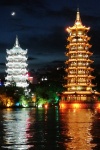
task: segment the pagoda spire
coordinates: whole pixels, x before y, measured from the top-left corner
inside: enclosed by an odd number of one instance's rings
[[[15,47],[19,47],[19,45],[18,36],[16,35]]]
[[[81,19],[80,15],[79,8],[77,8],[76,18],[75,23],[75,25],[82,25]]]

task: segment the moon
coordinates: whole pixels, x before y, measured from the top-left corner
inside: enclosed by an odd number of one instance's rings
[[[12,12],[11,15],[14,16],[17,14],[14,12]]]

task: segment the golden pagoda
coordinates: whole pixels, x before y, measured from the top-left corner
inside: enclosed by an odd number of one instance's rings
[[[91,75],[91,74],[94,69],[90,67],[92,66],[90,65],[94,62],[89,58],[94,54],[88,50],[92,47],[91,46],[89,43],[90,37],[87,36],[87,32],[89,31],[90,27],[83,26],[82,22],[81,21],[80,14],[79,10],[77,10],[76,19],[74,25],[75,26],[69,27],[66,29],[69,35],[67,39],[68,43],[68,44],[66,47],[68,51],[64,54],[68,57],[68,60],[65,61],[66,66],[65,70],[67,75],[66,74],[65,80],[66,82],[64,86],[66,90],[61,94],[61,100],[65,101],[76,102],[76,101],[79,102],[79,101],[84,102],[89,101],[89,102],[97,100],[100,93],[92,89],[96,86],[93,83],[92,85],[92,81],[95,77]]]

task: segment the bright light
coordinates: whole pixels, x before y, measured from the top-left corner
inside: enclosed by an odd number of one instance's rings
[[[98,103],[96,107],[96,108],[100,109],[100,103]]]
[[[59,105],[61,109],[65,109],[66,108],[66,104],[62,103],[59,104]]]
[[[42,108],[42,104],[40,104],[39,103],[38,108]]]
[[[28,105],[26,101],[23,101],[22,104],[23,107],[28,107]]]
[[[46,76],[45,78],[40,79],[43,81],[45,80],[46,82],[48,80]]]
[[[23,107],[28,107],[28,105],[26,104],[22,104]]]
[[[81,104],[77,103],[72,103],[67,105],[67,103],[62,102],[61,101],[59,105],[61,109],[71,108],[76,109],[81,108]]]
[[[18,102],[14,105],[19,106],[20,106],[20,103]]]
[[[48,104],[45,104],[44,107],[45,108],[47,109],[48,108]]]
[[[73,105],[72,103],[72,108],[80,108],[82,106],[78,103],[74,103]]]
[[[14,15],[17,13],[13,12],[11,14],[12,16],[16,16]]]
[[[7,103],[7,107],[10,107],[10,103]]]
[[[77,86],[77,90],[81,90],[83,88],[79,86],[78,88]]]

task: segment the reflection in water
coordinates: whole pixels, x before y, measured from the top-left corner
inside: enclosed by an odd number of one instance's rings
[[[63,129],[67,128],[63,132],[63,136],[66,136],[66,140],[64,144],[65,144],[66,148],[66,149],[81,150],[89,150],[94,149],[92,148],[96,146],[97,145],[90,142],[94,139],[93,138],[91,133],[93,120],[94,114],[92,110],[84,109],[70,109],[66,112],[66,116],[64,111],[62,117],[61,121],[62,119],[62,124],[64,125]]]
[[[88,109],[70,109],[64,110],[56,108],[52,109],[37,109],[28,108],[24,109],[18,109],[14,110],[12,109],[8,109],[0,110],[0,149],[21,150],[57,150],[99,150],[100,148],[100,134],[99,136],[100,130],[100,114],[99,112]]]
[[[31,111],[30,114],[30,123],[29,130],[28,134],[30,138],[28,138],[28,144],[31,145],[29,144],[33,143],[35,150],[40,150],[44,149],[45,150],[50,150],[48,149],[52,150],[55,149],[64,150],[63,141],[60,143],[60,136],[59,119],[59,113],[58,109],[49,109],[51,110],[45,109],[38,109],[40,110]],[[34,117],[35,119],[34,123],[31,121]],[[33,136],[34,133],[34,138]]]
[[[59,121],[59,113],[58,109],[52,109],[48,110],[42,109],[29,109],[25,108],[27,109],[20,109],[16,110],[8,109],[3,110],[0,115],[2,124],[2,131],[3,129],[2,134],[0,138],[0,144],[1,148],[6,149],[21,150],[21,149],[25,150],[30,149],[40,150],[45,149],[49,150],[54,149],[64,149],[63,146],[63,140],[60,144],[60,140]]]
[[[95,110],[95,115],[93,119],[92,130],[91,130],[91,134],[92,134],[93,138],[91,142],[94,143],[96,145],[93,150],[100,150],[100,109],[99,109],[99,112],[97,112],[97,110]],[[96,143],[96,144],[95,143]]]
[[[3,135],[4,133],[3,140],[4,140],[2,144],[3,144],[2,147],[2,148],[15,149],[28,149],[28,145],[26,145],[27,140],[26,135],[26,124],[28,116],[28,112],[23,109],[24,110],[14,111],[10,109],[6,109],[8,110],[4,110],[3,113]]]

